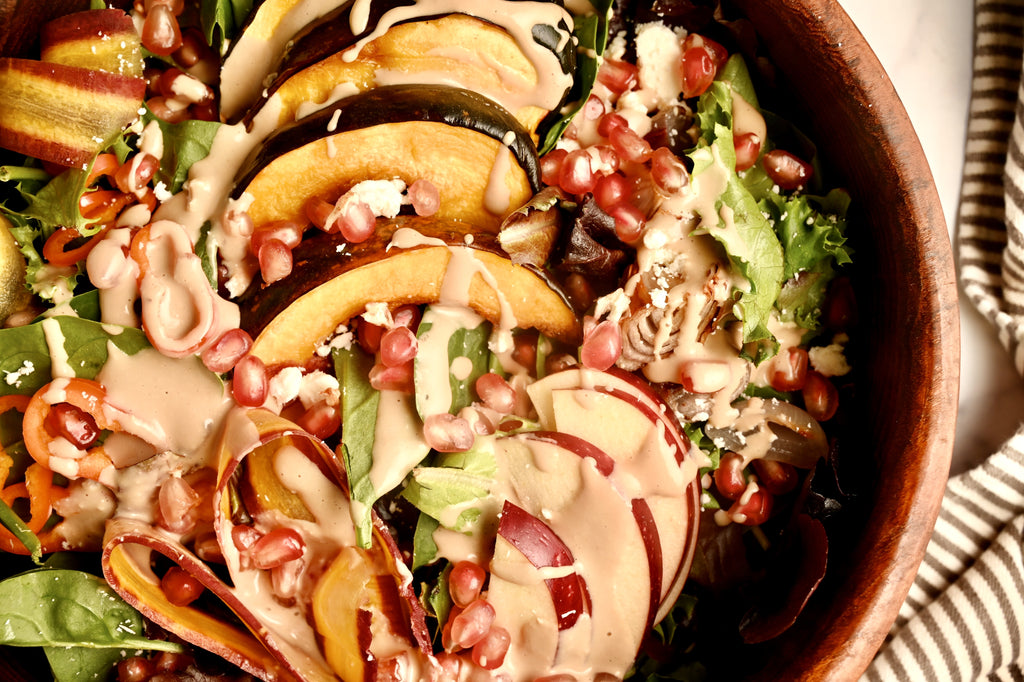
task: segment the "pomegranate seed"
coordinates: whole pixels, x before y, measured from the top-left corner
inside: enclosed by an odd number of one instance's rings
[[[146,101],[146,105],[156,117],[168,123],[174,124],[182,122],[189,119],[189,111],[187,107],[181,106],[171,106],[166,98],[162,96],[155,96]]]
[[[736,157],[736,170],[739,172],[747,170],[755,164],[760,154],[762,143],[760,138],[756,133],[748,132],[734,137],[734,145]]]
[[[461,560],[454,564],[449,575],[449,591],[454,603],[461,608],[465,608],[480,596],[487,575],[485,570],[479,565],[469,560]]]
[[[506,629],[499,626],[492,626],[483,638],[473,646],[471,657],[474,662],[482,668],[492,670],[501,666],[508,651],[511,640],[510,634]]]
[[[684,98],[696,97],[704,93],[714,80],[719,69],[725,61],[728,55],[724,48],[714,41],[696,34],[690,34],[684,39],[681,49],[680,73],[682,80],[682,93]]]
[[[232,391],[235,401],[246,407],[257,407],[262,405],[266,400],[268,389],[267,369],[262,360],[252,355],[246,355],[235,366],[232,379]]]
[[[161,588],[170,603],[177,606],[185,606],[196,600],[204,590],[202,583],[196,578],[183,569],[177,566],[172,566],[164,575],[161,581]]]
[[[219,120],[219,112],[215,103],[212,100],[189,104],[188,111],[192,119],[213,122]]]
[[[594,190],[594,197],[599,207],[606,211],[625,200],[631,192],[632,184],[622,173],[613,173],[601,177],[596,184]]]
[[[575,357],[568,353],[556,353],[549,356],[545,360],[545,374],[552,374],[577,367],[578,363]]]
[[[633,89],[638,85],[639,79],[637,66],[628,62],[612,59],[605,59],[602,63],[597,75],[597,81],[613,92],[620,94]]]
[[[514,411],[516,402],[516,391],[504,378],[494,372],[489,372],[480,376],[475,383],[475,391],[485,406],[501,414],[509,414]]]
[[[80,449],[87,449],[93,446],[100,435],[100,431],[92,415],[69,403],[63,402],[52,405],[47,416],[47,425],[50,430],[67,440]]]
[[[785,190],[793,190],[803,187],[812,175],[812,166],[789,152],[777,148],[766,153],[762,158],[762,164],[767,174],[776,185]]]
[[[225,562],[223,554],[216,533],[212,532],[207,532],[197,536],[194,542],[193,550],[197,557],[208,562],[222,564]]]
[[[447,413],[441,413],[428,416],[424,421],[424,439],[431,448],[440,452],[461,452],[469,450],[475,442],[475,437],[472,427],[466,419]]]
[[[144,0],[143,7],[144,14],[152,11],[155,6],[163,6],[170,10],[175,16],[179,16],[184,11],[184,0]]]
[[[529,332],[514,334],[513,343],[512,359],[518,364],[532,373],[535,371],[537,360],[537,354],[538,334]]]
[[[172,55],[174,61],[182,67],[189,68],[194,66],[205,58],[209,58],[213,53],[212,49],[208,46],[201,31],[192,26],[182,31],[182,44]]]
[[[292,251],[284,242],[275,238],[270,238],[263,242],[257,254],[262,278],[268,284],[281,280],[291,274],[293,264]]]
[[[568,275],[563,283],[563,289],[570,302],[576,310],[587,310],[593,304],[597,297],[593,287],[589,280],[584,276],[579,273],[572,273]]]
[[[825,323],[830,330],[844,332],[849,330],[854,324],[856,317],[856,297],[849,278],[841,277],[834,280],[829,287],[825,307]]]
[[[392,318],[395,326],[404,326],[414,331],[417,330],[421,317],[421,312],[420,307],[410,304],[397,307],[392,313]]]
[[[766,490],[759,488],[754,491],[743,495],[731,506],[728,512],[729,517],[735,522],[743,525],[754,526],[760,525],[770,518],[773,505],[773,496]]]
[[[251,525],[236,525],[232,527],[231,534],[232,543],[239,552],[246,552],[255,545],[255,544],[263,535]]]
[[[605,320],[586,330],[580,351],[580,362],[587,368],[603,371],[613,366],[621,354],[622,348],[621,338],[618,325],[609,320]]]
[[[360,243],[366,241],[376,232],[376,217],[368,205],[362,202],[356,202],[349,207],[345,215],[340,222],[341,235],[347,240],[353,243]]]
[[[636,205],[624,201],[605,211],[615,219],[615,231],[618,238],[627,244],[636,242],[642,236],[646,221],[646,216]]]
[[[615,129],[624,128],[628,128],[628,123],[624,117],[619,114],[613,113],[608,113],[603,116],[598,123],[597,130],[602,137],[609,138]]]
[[[591,166],[591,158],[585,150],[575,150],[568,153],[561,166],[558,185],[567,193],[581,195],[592,191],[596,184],[596,178]]]
[[[600,98],[592,94],[588,98],[582,110],[582,114],[585,120],[596,120],[605,114],[605,104]]]
[[[558,186],[561,168],[569,152],[564,149],[554,149],[544,156],[540,161],[541,173],[541,180],[545,185],[554,186]]]
[[[612,145],[608,144],[598,144],[587,148],[586,150],[591,157],[591,164],[593,172],[601,176],[617,172],[622,164],[618,153]]]
[[[790,347],[772,358],[769,376],[769,384],[776,390],[785,392],[801,390],[805,384],[808,367],[808,355],[806,350],[796,347]]]
[[[438,188],[431,181],[424,179],[417,179],[407,188],[407,195],[412,204],[415,213],[420,216],[432,216],[437,212],[440,206],[440,196]]]
[[[336,221],[328,228],[326,224],[327,219],[333,211],[334,205],[329,202],[317,197],[310,197],[304,205],[304,212],[307,217],[314,226],[326,232],[336,231],[339,227],[338,221]]]
[[[719,465],[714,472],[715,486],[721,495],[730,500],[738,500],[746,489],[747,483],[743,473],[744,463],[742,456],[734,452],[727,452],[722,455]]]
[[[789,463],[759,458],[753,461],[752,465],[758,478],[758,485],[774,495],[781,495],[791,491],[797,486],[798,478],[795,467]]]
[[[254,233],[254,226],[253,221],[248,212],[235,209],[230,209],[225,212],[221,218],[221,225],[227,234],[237,237],[251,237]]]
[[[357,340],[361,348],[366,352],[370,354],[375,354],[379,351],[381,341],[384,331],[384,327],[366,321],[360,317],[357,323]]]
[[[681,363],[680,372],[680,384],[689,392],[702,394],[717,393],[727,386],[731,378],[731,372],[728,362],[716,360],[688,360]]]
[[[323,440],[337,432],[340,427],[340,413],[336,406],[329,404],[325,401],[318,401],[307,410],[297,421],[298,425],[311,434]]]
[[[678,192],[689,183],[689,175],[685,166],[681,160],[666,147],[660,147],[651,153],[651,179],[656,190],[664,196],[670,196]]]
[[[300,559],[288,561],[271,569],[271,583],[274,594],[281,599],[292,599],[297,595],[300,584],[300,580],[305,570],[305,562]]]
[[[180,533],[186,533],[194,528],[196,521],[195,509],[202,500],[189,483],[178,476],[171,476],[161,484],[158,494],[158,502],[159,524],[171,532]]]
[[[381,362],[388,367],[397,367],[413,360],[417,354],[418,344],[416,336],[407,326],[395,326],[384,333],[381,338],[380,345]]]
[[[171,54],[182,46],[182,35],[178,21],[173,12],[167,5],[161,4],[154,6],[147,14],[143,26],[141,37],[141,41],[144,47],[156,55],[167,56]]]
[[[644,163],[651,158],[652,152],[650,144],[627,126],[616,126],[610,131],[609,140],[615,150],[623,160],[635,163]]]
[[[822,374],[814,370],[808,370],[802,392],[805,409],[811,417],[818,421],[826,421],[832,418],[837,411],[839,399],[838,391],[832,382]]]
[[[251,242],[251,251],[258,255],[268,240],[275,239],[281,242],[289,249],[295,249],[301,242],[305,227],[294,221],[280,220],[262,225],[252,233]]]
[[[250,335],[240,328],[232,328],[223,333],[214,343],[202,352],[201,359],[205,367],[214,373],[225,373],[234,368],[238,361],[248,353],[252,346],[253,341]]]
[[[487,602],[481,599],[477,599],[471,603],[463,610],[450,620],[451,624],[451,640],[454,648],[471,648],[485,637],[492,626],[495,616],[494,608]]]
[[[158,673],[177,673],[185,670],[193,662],[193,658],[186,653],[168,652],[159,652],[154,660],[154,672],[158,674],[154,676],[157,679],[167,679],[162,677]]]
[[[251,552],[254,566],[261,570],[269,570],[300,558],[304,555],[306,547],[305,542],[300,534],[292,528],[280,527],[265,534],[252,545]]]
[[[402,365],[395,367],[388,367],[381,363],[375,364],[369,374],[369,381],[372,387],[377,390],[394,390],[409,394],[414,394],[414,365],[412,360]]]
[[[153,675],[153,666],[149,659],[141,656],[134,656],[117,662],[117,678],[118,682],[147,682]]]

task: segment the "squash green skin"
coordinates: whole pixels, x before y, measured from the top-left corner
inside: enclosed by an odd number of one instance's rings
[[[376,234],[368,241],[338,249],[346,241],[338,234],[322,234],[307,238],[293,251],[293,274],[267,286],[258,279],[238,301],[242,314],[241,325],[255,340],[252,353],[270,365],[306,363],[314,357],[315,348],[341,324],[364,312],[367,302],[383,302],[392,305],[437,303],[449,259],[449,248],[471,248],[477,261],[492,274],[519,327],[534,327],[549,336],[577,344],[581,335],[579,320],[560,287],[541,269],[513,264],[497,243],[496,235],[480,232],[466,222],[400,215],[394,220],[378,219]],[[469,289],[469,306],[494,323],[501,317],[501,305],[491,286],[475,274]],[[430,245],[405,249],[387,248],[396,229],[408,227],[427,237],[438,239],[448,246]]]
[[[311,195],[331,202],[362,180],[402,178],[408,185],[420,178],[432,181],[441,193],[440,217],[466,220],[485,230],[496,231],[506,215],[527,201],[540,189],[540,166],[536,148],[529,134],[510,113],[479,94],[447,86],[400,85],[375,88],[348,98],[274,132],[243,164],[231,196],[237,198],[247,191],[255,198],[249,212],[257,226],[276,220],[307,221],[302,206]],[[503,145],[510,150],[515,163],[509,163],[500,181],[508,194],[508,206],[488,207],[488,197],[493,195],[489,174]]]
[[[261,98],[252,104],[244,119],[249,124],[271,96],[291,77],[303,70],[351,47],[372,33],[384,15],[395,8],[415,5],[415,0],[379,0],[370,3],[365,29],[357,34],[352,31],[351,12],[356,3],[348,2],[311,23],[294,36],[288,49],[276,65],[274,78]],[[558,29],[571,33],[571,27],[561,21],[558,27],[538,24],[533,27],[532,32],[534,41],[554,54],[557,58],[563,73],[570,74],[576,70],[576,55],[573,41],[562,41]],[[435,19],[445,15],[425,15],[402,23]],[[465,14],[487,22],[470,11]],[[560,5],[560,0],[540,0]],[[562,98],[563,104],[569,93],[568,88]]]

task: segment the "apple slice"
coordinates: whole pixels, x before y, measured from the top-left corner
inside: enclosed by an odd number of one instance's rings
[[[142,77],[144,66],[139,35],[130,16],[119,9],[98,9],[68,14],[48,22],[43,26],[40,37],[42,61],[100,70],[132,77]]]
[[[140,77],[127,76],[83,67],[14,58],[0,58],[0,146],[24,154],[65,166],[84,168],[99,151],[136,118],[145,93],[145,80]]]
[[[470,91],[448,86],[397,85],[383,86],[351,96],[276,131],[244,163],[233,192],[236,199],[244,192],[254,197],[248,212],[257,227],[280,219],[308,223],[303,206],[311,196],[333,202],[360,181],[401,179],[408,185],[421,178],[432,183],[441,195],[436,217],[465,220],[481,229],[497,231],[504,217],[528,201],[539,189],[539,161],[531,136],[512,115],[483,96]]]
[[[636,497],[645,501],[656,526],[661,550],[654,555],[662,561],[662,592],[656,622],[667,614],[681,591],[691,563],[697,537],[700,489],[696,479],[697,467],[689,440],[682,432],[669,407],[647,386],[634,376],[623,372],[602,372],[585,369],[573,369],[550,375],[533,384],[527,389],[543,428],[553,428],[591,440],[616,461],[618,471],[613,476]]]
[[[523,434],[498,439],[494,445],[500,473],[497,493],[545,523],[562,541],[575,559],[575,569],[585,581],[590,595],[590,617],[562,635],[558,656],[559,663],[579,672],[589,670],[621,676],[628,670],[657,609],[660,590],[653,584],[647,545],[631,503],[624,498],[601,468],[607,469],[606,456],[595,455],[590,443],[573,449],[581,440],[550,433],[538,436]],[[609,538],[614,538],[614,550],[608,551]]]
[[[304,240],[293,252],[295,266],[291,275],[268,286],[257,283],[239,300],[243,327],[256,339],[251,352],[268,364],[302,364],[312,357],[318,345],[331,335],[339,325],[362,313],[369,302],[384,302],[392,305],[434,303],[442,299],[442,286],[453,262],[478,271],[466,280],[467,291],[463,291],[468,306],[493,323],[510,322],[502,314],[511,314],[517,328],[536,328],[545,334],[571,343],[579,338],[579,321],[560,288],[540,270],[513,264],[497,245],[496,236],[474,232],[473,227],[460,221],[400,216],[393,220],[378,220],[377,235],[363,243],[347,247],[341,235],[327,234]],[[398,228],[409,227],[430,242],[408,248],[387,248]]]

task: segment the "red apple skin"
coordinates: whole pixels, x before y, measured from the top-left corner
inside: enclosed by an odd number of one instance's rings
[[[572,553],[560,538],[542,521],[506,499],[501,512],[497,533],[517,549],[537,568],[570,566],[575,562]],[[590,597],[584,578],[574,572],[567,575],[545,580],[552,597],[558,617],[558,627],[560,631],[573,627],[581,615],[590,612]]]
[[[546,442],[557,445],[582,457],[593,460],[597,471],[606,477],[611,475],[616,462],[605,452],[590,442],[571,434],[554,431],[536,431],[522,434],[526,439]]]

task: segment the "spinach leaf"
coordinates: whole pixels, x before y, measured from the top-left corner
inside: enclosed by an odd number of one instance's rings
[[[201,22],[207,42],[219,52],[223,52],[223,46],[234,38],[240,31],[253,8],[254,0],[201,0],[200,15]]]
[[[43,568],[23,573],[0,582],[0,644],[19,646],[71,647],[181,651],[180,645],[171,642],[149,640],[143,634],[143,620],[140,614],[123,601],[103,579],[91,574],[72,570]]]
[[[116,648],[54,647],[46,646],[43,650],[50,665],[55,682],[78,682],[82,680],[97,680],[109,679],[117,663],[134,651]]]
[[[419,514],[413,538],[413,556],[411,569],[414,571],[433,562],[437,557],[438,548],[432,535],[440,525],[438,521],[429,515]]]
[[[575,16],[574,21],[574,35],[577,41],[576,70],[575,81],[572,92],[573,102],[563,108],[564,114],[553,122],[543,135],[543,143],[538,151],[541,156],[553,149],[559,138],[590,95],[608,40],[608,21],[612,0],[591,0],[594,13],[586,16]]]
[[[700,98],[698,105],[698,117],[702,133],[701,143],[688,154],[693,163],[692,182],[694,195],[700,195],[709,190],[700,186],[705,185],[719,198],[707,205],[699,204],[694,208],[702,220],[699,229],[715,238],[725,249],[732,263],[747,281],[745,286],[738,289],[734,312],[743,323],[743,342],[755,346],[754,360],[759,362],[774,353],[777,344],[766,324],[780,292],[784,271],[783,250],[778,238],[754,198],[736,173],[732,125],[732,90],[728,83],[716,80]]]
[[[164,149],[159,169],[155,177],[155,181],[162,182],[171,193],[179,192],[187,179],[189,170],[194,163],[208,156],[215,136],[222,124],[218,122],[190,120],[175,124],[166,123],[147,110],[143,118],[145,124],[155,120],[161,131],[164,143]]]
[[[369,374],[375,359],[354,345],[351,349],[336,348],[332,351],[336,374],[340,384],[343,456],[353,503],[352,512],[359,546],[366,548],[371,544],[371,505],[378,498],[370,477],[373,461],[373,447],[380,393],[369,384]]]
[[[94,379],[108,358],[108,341],[127,354],[131,355],[150,345],[140,329],[110,325],[70,316],[55,316],[50,324],[57,324],[63,339],[63,348],[67,355],[67,363],[78,377]],[[51,363],[50,354],[42,322],[29,325],[0,330],[0,395],[15,394],[30,395],[51,380]]]
[[[455,414],[475,400],[474,386],[477,379],[488,371],[491,361],[488,343],[491,331],[490,323],[482,321],[473,328],[462,327],[463,317],[455,318],[446,307],[430,306],[425,310],[417,331],[419,347],[422,352],[418,352],[414,364],[414,378],[417,411],[423,419],[430,414],[445,411]],[[431,393],[432,388],[446,383],[441,373],[446,374],[451,396],[450,402],[442,406],[442,398]],[[468,363],[465,367],[457,366]]]

